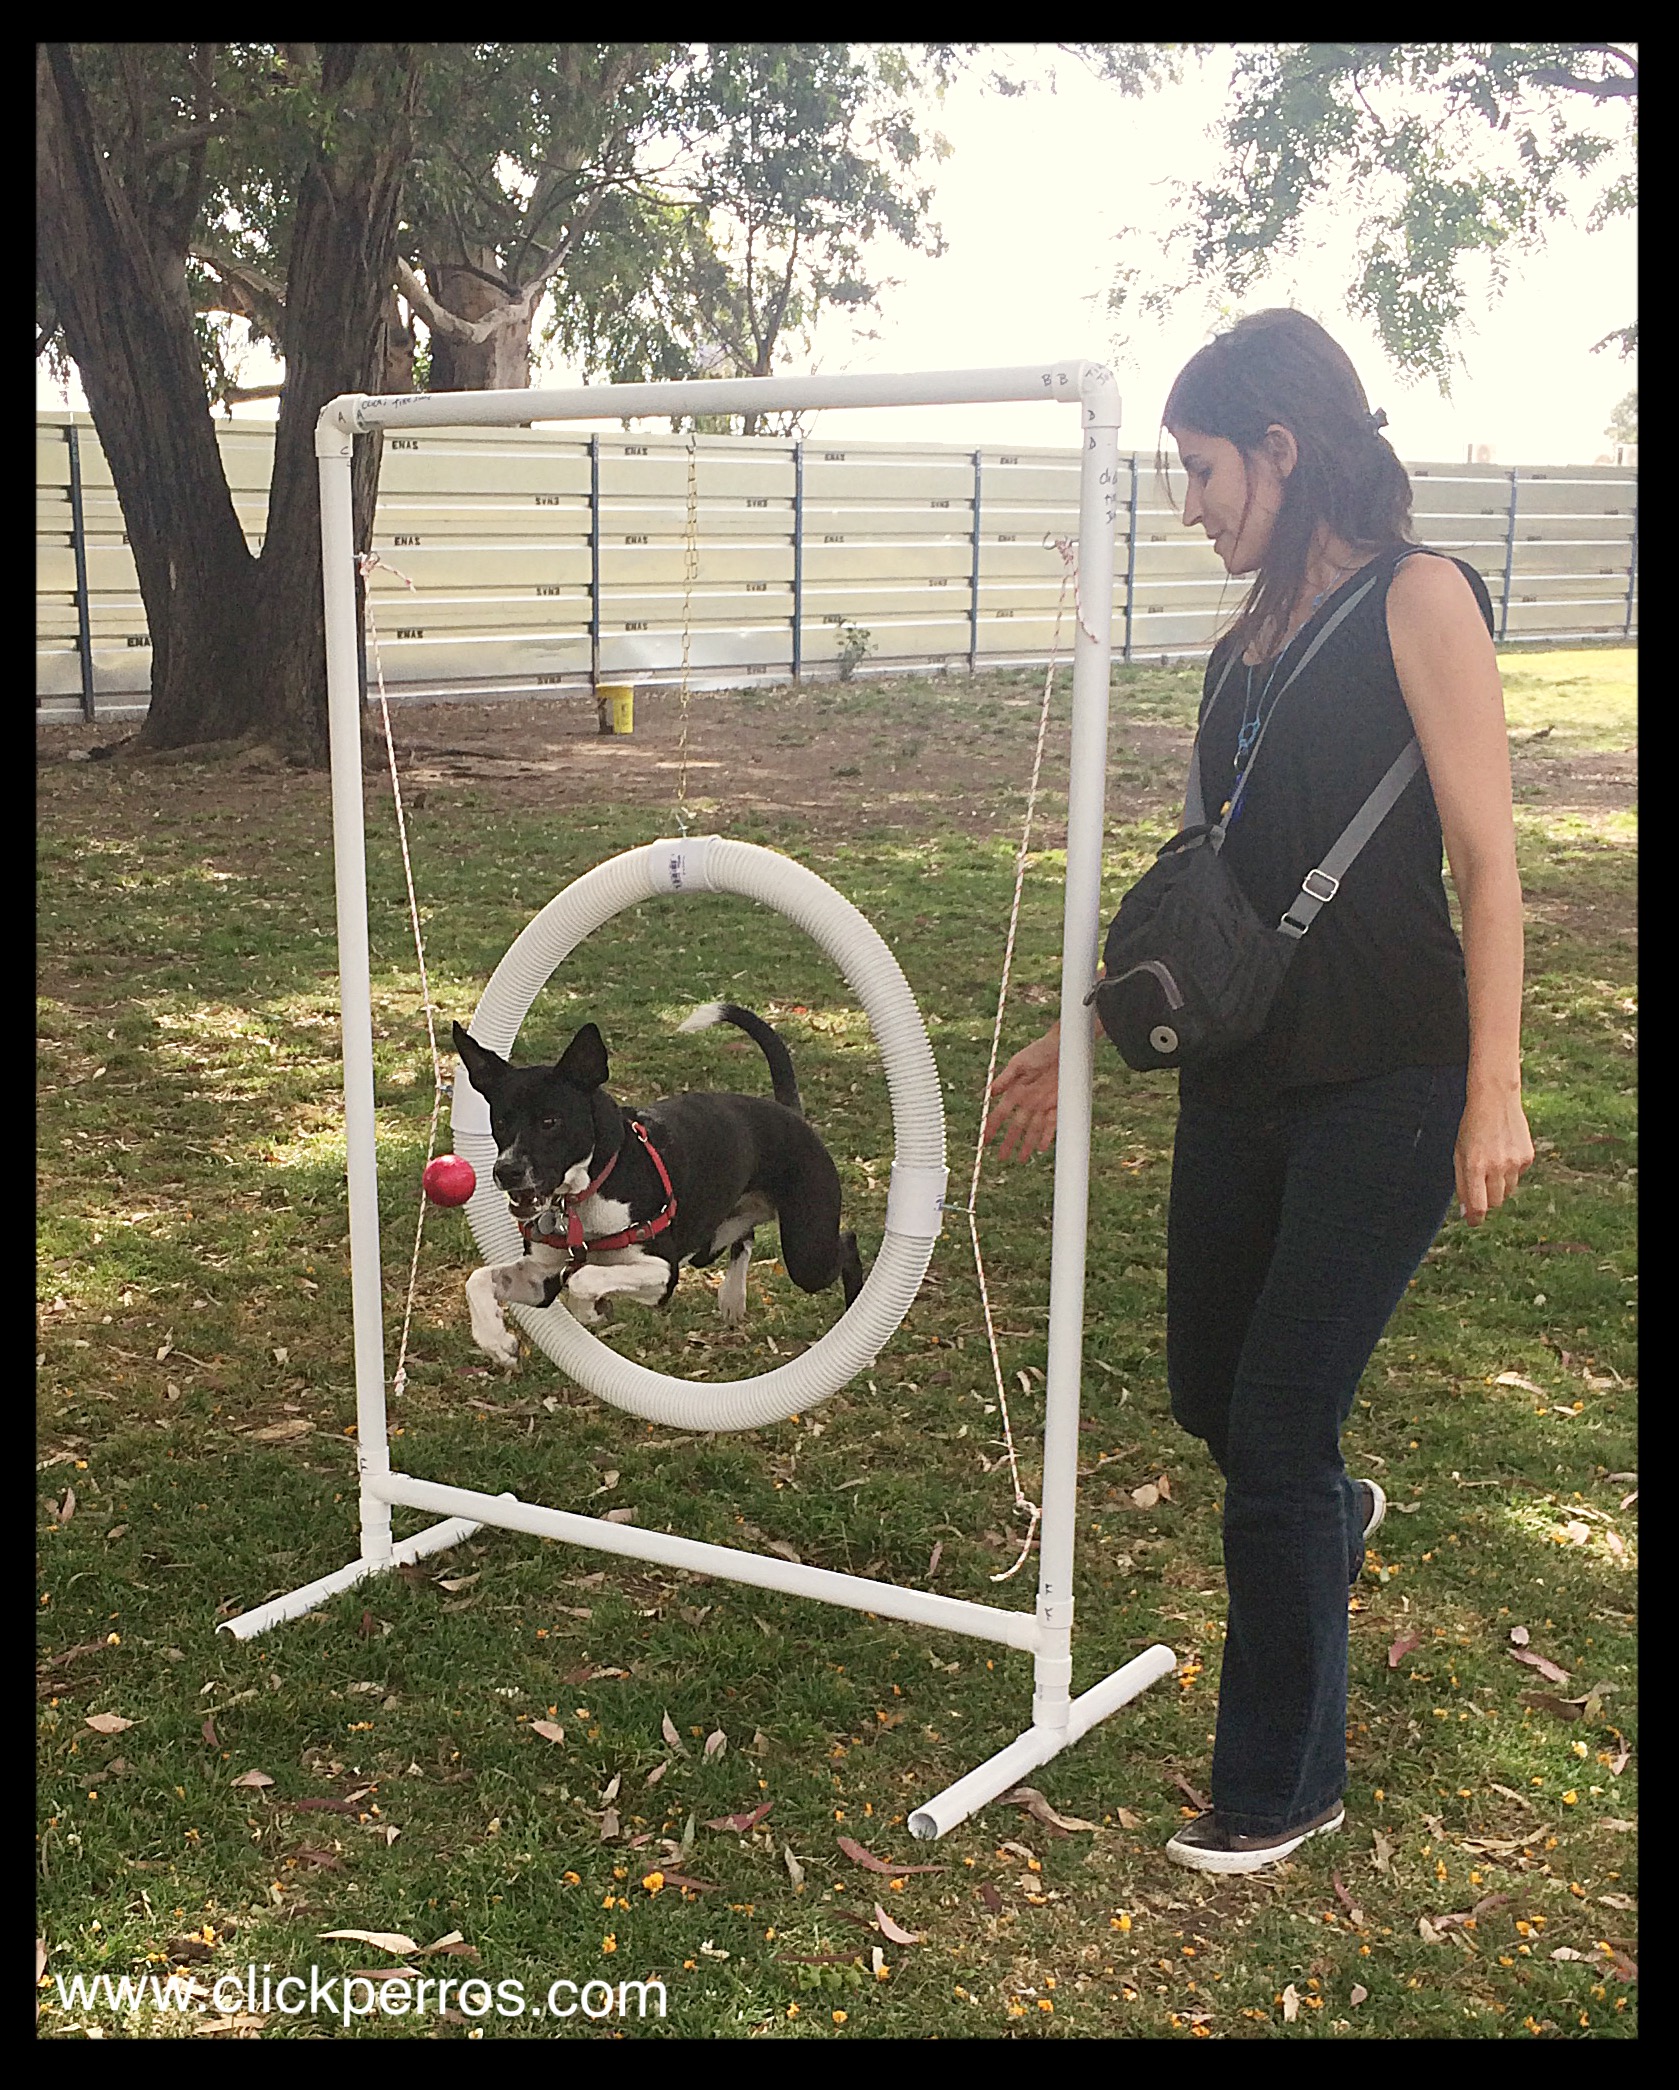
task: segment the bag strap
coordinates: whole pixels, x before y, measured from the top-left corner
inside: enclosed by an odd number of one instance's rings
[[[1382,576],[1373,572],[1327,620],[1288,675],[1270,707],[1230,803],[1229,811],[1209,836],[1215,851],[1222,846],[1223,837],[1251,774],[1258,747],[1283,694],[1338,627],[1354,611]],[[1199,760],[1200,725],[1210,713],[1237,662],[1239,649],[1233,647],[1215,688],[1200,710],[1196,739],[1191,752],[1184,808],[1184,827],[1207,825]]]
[[[1422,767],[1422,752],[1414,735],[1324,857],[1322,864],[1306,874],[1301,890],[1279,921],[1279,932],[1296,940],[1304,935],[1323,906],[1334,897],[1349,866],[1368,843],[1416,772]]]
[[[1268,709],[1230,801],[1228,810],[1210,833],[1209,839],[1215,850],[1221,847],[1230,823],[1234,818],[1253,772],[1259,750],[1283,696],[1335,631],[1359,606],[1381,579],[1390,579],[1391,575],[1378,570],[1372,573],[1327,620],[1291,670]],[[1371,561],[1380,568],[1381,561]]]

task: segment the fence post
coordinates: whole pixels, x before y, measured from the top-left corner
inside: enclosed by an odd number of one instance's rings
[[[970,673],[976,673],[978,664],[981,562],[982,450],[976,449],[973,455],[973,507],[970,597],[970,635],[969,658]]]
[[[70,473],[70,494],[82,703],[84,718],[88,723],[94,720],[95,712],[83,502],[79,450],[79,431],[73,416],[67,430]]]
[[[1636,578],[1638,543],[1638,505],[1635,497],[1632,508],[1632,531],[1629,549],[1628,580],[1623,637],[1630,638],[1633,621],[1633,609]]]
[[[1122,658],[1127,663],[1131,662],[1133,647],[1133,609],[1135,582],[1139,472],[1137,458],[1134,452],[1130,459],[1130,489],[1128,506],[1126,588]]]
[[[1499,623],[1498,639],[1501,644],[1506,638],[1511,595],[1518,506],[1518,472],[1513,467],[1509,473],[1510,487],[1506,543],[1506,553]]]
[[[598,692],[600,679],[601,628],[601,588],[600,565],[601,543],[600,488],[600,440],[598,432],[590,435],[590,508],[591,606],[590,611],[591,689]]]
[[[798,438],[794,445],[795,492],[793,530],[794,567],[793,584],[792,651],[792,674],[796,684],[802,677],[804,505],[804,439]]]

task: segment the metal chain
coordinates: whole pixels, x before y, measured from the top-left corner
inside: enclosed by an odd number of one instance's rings
[[[434,1089],[424,1168],[433,1159],[442,1101],[449,1091],[437,1045],[434,1008],[431,997],[404,810],[386,692],[371,588],[365,582],[375,566],[390,573],[412,591],[414,580],[382,560],[377,551],[356,554],[357,568],[364,580],[364,614],[372,644],[380,709],[393,795],[434,1076]],[[423,1190],[419,1203],[392,1394],[400,1398],[406,1388],[406,1361],[427,1205]]]
[[[697,431],[690,426],[687,450],[687,498],[681,645],[681,675],[679,709],[679,775],[676,814],[680,834],[685,838],[689,831],[688,782],[689,718],[692,620],[692,595],[699,576],[697,460]]]
[[[1013,894],[988,1064],[981,1100],[980,1127],[976,1143],[967,1208],[971,1242],[1016,1508],[1029,1514],[1028,1528],[1018,1557],[1011,1567],[988,1578],[996,1582],[1012,1578],[1029,1556],[1043,1512],[1027,1498],[1021,1484],[1006,1391],[979,1237],[977,1203],[986,1143],[986,1127],[1001,1038],[1050,711],[1054,675],[1060,650],[1062,625],[1070,584],[1077,604],[1076,540],[1052,539],[1064,566],[1049,659],[1046,668],[1026,809],[1016,861]]]

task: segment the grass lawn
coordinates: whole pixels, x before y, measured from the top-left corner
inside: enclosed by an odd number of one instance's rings
[[[1206,1787],[1224,1613],[1217,1474],[1170,1420],[1163,1370],[1164,1213],[1175,1090],[1098,1055],[1075,1690],[1161,1638],[1180,1670],[1037,1774],[1055,1820],[997,1804],[932,1847],[912,1844],[906,1814],[1027,1724],[1030,1661],[987,1645],[499,1532],[367,1585],[245,1647],[215,1622],[352,1558],[356,1493],[327,780],[234,760],[80,762],[81,728],[44,734],[39,779],[39,1919],[43,2031],[324,2038],[339,2022],[211,1986],[220,1975],[407,1971],[434,1984],[424,2011],[357,2019],[361,2036],[1367,2037],[1628,2035],[1636,2018],[1634,1558],[1636,1554],[1633,657],[1621,650],[1505,655],[1528,932],[1526,1095],[1540,1158],[1515,1202],[1475,1233],[1450,1220],[1368,1371],[1346,1439],[1351,1469],[1380,1475],[1392,1506],[1353,1603],[1347,1826],[1272,1874],[1221,1882],[1171,1866],[1160,1848]],[[471,1345],[461,1288],[474,1254],[459,1214],[429,1218],[396,1462],[419,1474],[1026,1608],[1033,1571],[994,1586],[1019,1544],[965,1233],[949,1228],[923,1295],[868,1377],[800,1420],[742,1436],[673,1436],[594,1402],[533,1355],[505,1379]],[[1002,673],[706,698],[693,789],[709,820],[805,860],[876,922],[917,992],[946,1082],[954,1180],[970,1166],[1035,708],[1035,676]],[[892,1138],[884,1080],[863,1020],[827,960],[777,915],[711,898],[618,916],[539,997],[521,1045],[532,1056],[599,1020],[624,1097],[768,1083],[759,1056],[730,1033],[674,1034],[684,1012],[725,993],[770,1015],[786,1036],[869,1257],[879,1240]],[[433,769],[412,819],[435,999],[464,1017],[518,927],[571,876],[670,827],[669,714],[638,704],[639,801],[573,712],[546,773],[502,788],[492,759]],[[369,782],[370,898],[389,1333],[400,1315],[430,1099],[424,1025],[387,793]],[[720,1327],[709,1274],[686,1276],[667,1315],[625,1312],[607,1338],[666,1373],[738,1377],[815,1338],[839,1307],[791,1288],[762,1237],[745,1330]],[[1111,906],[1168,830],[1199,678],[1191,669],[1117,672],[1106,896]],[[1047,1307],[1049,1172],[988,1167],[983,1230],[1027,1488],[1035,1491]],[[1059,807],[1027,885],[1006,1051],[1043,1027],[1059,969]],[[520,1983],[533,2004],[555,1981],[664,1984],[665,2016],[518,2018],[436,1982]],[[184,2013],[65,2000],[58,1977],[168,1974],[198,1985]],[[437,740],[433,714],[401,713],[399,741]],[[865,1870],[839,1839],[910,1868]]]

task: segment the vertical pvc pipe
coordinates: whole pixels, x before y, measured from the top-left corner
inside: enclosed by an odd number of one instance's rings
[[[601,522],[600,499],[600,440],[598,432],[589,438],[590,472],[590,547],[591,569],[590,595],[591,691],[598,691],[600,683],[601,657]]]
[[[1118,393],[1108,370],[1087,363],[1081,374],[1081,469],[1055,1161],[1043,1493],[1037,1614],[1045,1636],[1045,1650],[1035,1658],[1034,1725],[1063,1729],[1068,1720],[1081,1357],[1087,1231],[1093,1027],[1085,1002],[1097,965],[1111,654],[1115,538],[1118,506]]]
[[[1128,510],[1126,585],[1123,652],[1123,660],[1129,664],[1133,656],[1134,611],[1139,475],[1137,458],[1134,452],[1130,459],[1130,478]]]
[[[976,449],[973,455],[973,501],[969,664],[971,674],[978,671],[981,559],[982,452]]]
[[[67,428],[70,477],[70,495],[82,704],[84,718],[88,723],[94,721],[95,711],[83,497],[79,450],[79,430],[73,417]]]
[[[1506,639],[1512,590],[1513,566],[1518,507],[1518,475],[1514,467],[1510,472],[1510,494],[1508,512],[1505,562],[1498,638],[1501,643]]]
[[[794,569],[793,578],[792,649],[792,678],[797,683],[802,677],[802,665],[804,510],[804,441],[800,439],[794,443],[795,486],[793,530]]]
[[[317,425],[316,448],[321,495],[322,550],[337,929],[339,960],[357,1424],[357,1459],[361,1481],[361,1558],[384,1562],[391,1553],[390,1505],[369,1491],[369,1479],[387,1477],[390,1469],[384,1391],[384,1355],[360,714],[352,495],[352,436],[327,420],[328,408]]]

